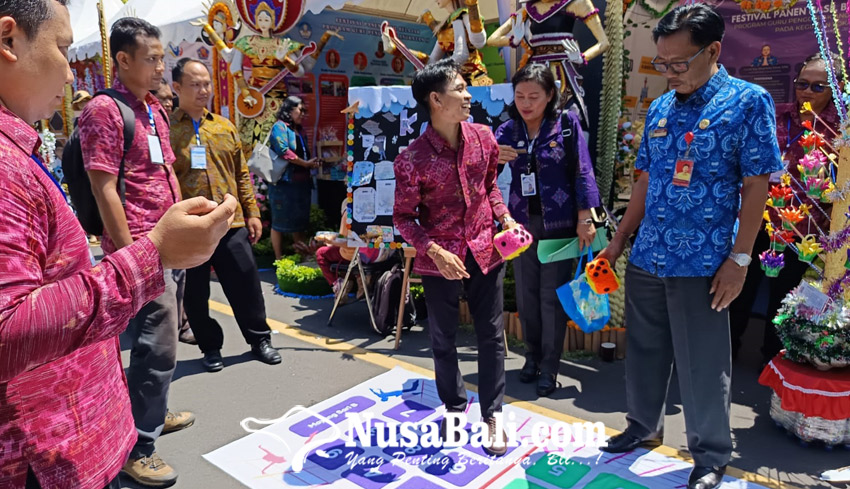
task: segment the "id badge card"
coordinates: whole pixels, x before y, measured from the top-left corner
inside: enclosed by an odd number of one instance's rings
[[[191,169],[199,169],[203,170],[207,168],[206,151],[205,146],[192,145],[190,149],[191,161]]]
[[[529,174],[521,174],[521,186],[522,196],[526,197],[533,196],[537,195],[536,182],[536,174],[533,173]]]
[[[164,158],[161,146],[159,137],[155,135],[148,135],[148,139],[149,151],[152,163],[157,164],[164,164]]]
[[[687,159],[679,159],[676,163],[672,183],[674,185],[682,187],[689,187],[694,167],[694,161]]]

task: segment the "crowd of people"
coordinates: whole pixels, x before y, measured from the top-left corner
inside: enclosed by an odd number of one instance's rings
[[[251,353],[265,364],[283,361],[273,346],[252,245],[262,237],[262,225],[238,130],[230,121],[209,111],[211,76],[204,64],[184,57],[172,70],[172,86],[163,83],[164,55],[159,29],[140,18],[117,20],[109,40],[115,72],[114,93],[74,97],[83,110],[77,122],[83,161],[103,224],[103,259],[97,264],[65,194],[38,155],[39,139],[31,124],[52,113],[72,77],[66,55],[73,38],[65,0],[0,1],[0,261],[0,448],[0,486],[7,488],[117,488],[119,472],[147,486],[164,487],[175,483],[178,474],[155,451],[158,436],[192,426],[194,414],[168,410],[168,396],[185,312],[208,372],[222,370],[223,330],[209,314],[210,278],[213,266]],[[688,489],[710,489],[719,486],[733,449],[729,420],[731,364],[751,312],[759,272],[751,262],[768,237],[760,230],[769,178],[778,172],[796,171],[797,141],[811,115],[800,114],[799,105],[808,101],[822,120],[835,125],[826,65],[819,55],[805,60],[794,82],[796,103],[776,107],[765,89],[730,76],[719,62],[725,25],[717,11],[699,3],[674,8],[652,31],[658,54],[651,63],[672,89],[651,104],[637,160],[640,173],[622,222],[601,256],[613,263],[632,242],[626,289],[627,353],[626,362],[627,430],[609,440],[606,452],[619,453],[662,443],[665,404],[674,362],[677,368],[689,446],[695,464]],[[551,68],[531,63],[512,76],[514,95],[509,120],[496,129],[468,122],[471,98],[459,64],[447,58],[418,70],[412,85],[413,96],[427,114],[428,127],[394,162],[396,180],[394,225],[417,252],[413,270],[423,277],[437,390],[447,412],[465,412],[468,404],[456,346],[459,298],[464,292],[472,313],[477,343],[479,405],[489,429],[485,451],[496,457],[507,452],[506,437],[496,422],[506,390],[503,309],[504,261],[492,242],[497,230],[524,226],[536,240],[571,237],[589,247],[597,232],[591,210],[602,204],[581,122],[575,113],[564,110]],[[554,290],[570,278],[574,262],[540,263],[534,245],[514,262],[526,357],[519,378],[545,397],[555,392],[567,321]],[[270,189],[273,249],[280,258],[284,232],[303,242],[312,190],[311,168],[318,166],[299,124],[308,109],[300,98],[285,98],[270,135],[271,148],[289,163]],[[329,267],[362,252],[365,263],[386,259],[379,252],[328,245],[317,252],[318,263],[337,293],[342,284]],[[802,276],[804,267],[787,267],[771,287],[771,313]],[[124,332],[132,344],[125,378],[116,338]],[[495,181],[506,164],[513,178],[506,203]],[[769,332],[763,349],[767,359],[780,348]],[[133,111],[133,128],[128,134],[121,104]]]

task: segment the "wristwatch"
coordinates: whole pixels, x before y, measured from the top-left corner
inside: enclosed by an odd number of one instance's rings
[[[752,259],[750,255],[745,253],[730,253],[729,258],[730,259],[735,262],[738,266],[743,267],[747,267],[751,264]]]

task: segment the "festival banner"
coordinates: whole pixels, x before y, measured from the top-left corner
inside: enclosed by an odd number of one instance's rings
[[[721,54],[720,61],[733,76],[761,85],[769,92],[777,104],[793,101],[794,95],[792,84],[803,61],[809,56],[819,51],[818,43],[813,29],[812,16],[803,0],[786,0],[779,3],[740,1],[724,1],[717,7],[726,22],[726,33]],[[846,34],[847,26],[846,3],[833,3],[823,2],[824,13],[814,15],[818,23],[825,22],[827,26],[826,34],[832,50],[836,52],[833,18],[838,20],[838,29]],[[833,17],[832,8],[837,9]]]

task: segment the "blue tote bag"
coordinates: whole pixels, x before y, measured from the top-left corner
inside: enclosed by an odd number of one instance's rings
[[[575,276],[573,280],[559,287],[556,291],[558,297],[565,311],[581,330],[586,333],[591,333],[604,329],[610,318],[609,300],[607,295],[596,294],[587,282],[584,271],[585,263],[593,260],[592,249],[588,246],[587,253],[580,256]]]

